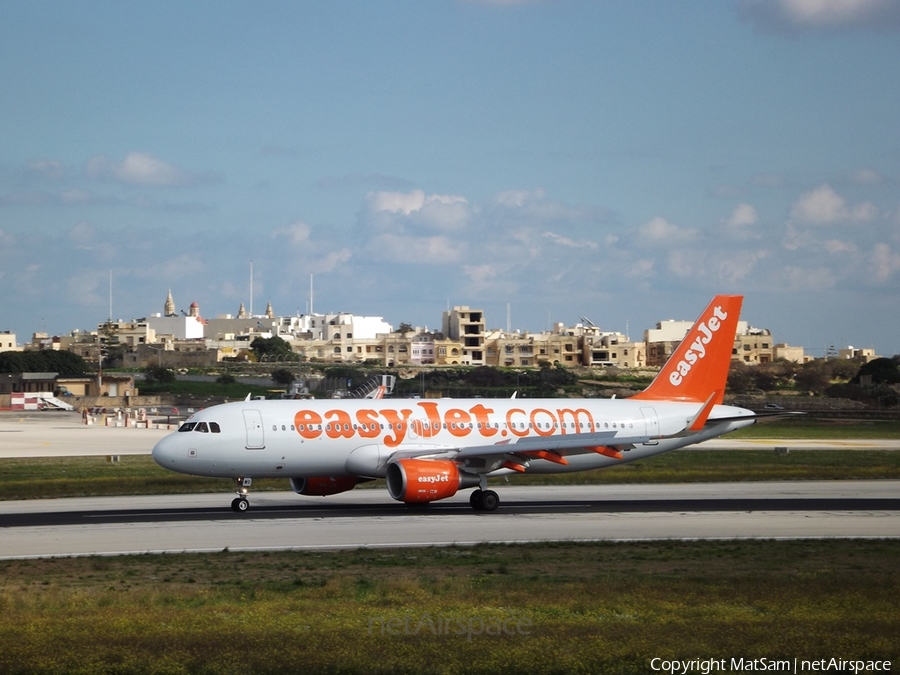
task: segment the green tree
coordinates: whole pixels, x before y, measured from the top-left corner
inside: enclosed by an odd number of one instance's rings
[[[830,384],[830,371],[826,363],[821,360],[815,360],[803,365],[797,372],[795,376],[795,383],[800,390],[818,394],[823,393]]]
[[[270,338],[256,337],[250,345],[250,349],[256,356],[258,360],[262,360],[264,356],[269,360],[274,360],[274,358],[288,356],[293,354],[290,344],[278,336],[274,336]]]
[[[98,334],[98,339],[100,346],[100,353],[104,367],[116,367],[122,363],[127,350],[126,346],[120,342],[118,334],[119,329],[117,324],[111,321],[106,321],[100,328]]]
[[[145,377],[145,381],[150,384],[158,383],[163,384],[174,382],[176,378],[175,372],[167,368],[156,365],[151,365],[144,368]]]
[[[870,381],[872,385],[879,384],[893,384],[900,383],[900,366],[894,359],[888,358],[877,358],[861,366],[855,377],[850,381],[855,384],[859,384]]]
[[[287,369],[283,368],[279,368],[272,371],[271,377],[274,382],[279,385],[288,386],[292,384],[295,379],[294,373]]]
[[[0,373],[47,372],[56,372],[59,376],[67,377],[81,375],[88,371],[88,366],[82,357],[71,352],[52,350],[43,350],[41,351],[15,352],[6,352],[0,353]]]
[[[742,394],[746,393],[755,387],[755,379],[752,367],[740,361],[732,361],[730,364],[726,387],[731,392],[737,394]]]
[[[414,331],[414,327],[410,324],[406,322],[401,322],[398,327],[396,331],[398,333],[403,334]]]

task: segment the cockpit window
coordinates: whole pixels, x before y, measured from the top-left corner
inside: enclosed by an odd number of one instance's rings
[[[185,422],[178,429],[179,432],[188,432],[193,431],[203,433],[221,433],[220,425],[215,422]]]

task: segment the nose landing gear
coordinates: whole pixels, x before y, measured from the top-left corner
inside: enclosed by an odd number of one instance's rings
[[[252,481],[252,478],[238,477],[234,479],[237,487],[237,497],[232,501],[231,506],[232,510],[236,512],[246,512],[249,508],[249,502],[247,498]]]

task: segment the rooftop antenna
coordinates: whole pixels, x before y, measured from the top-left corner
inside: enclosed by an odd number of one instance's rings
[[[309,310],[309,314],[312,315],[313,313],[313,300],[314,296],[313,283],[313,273],[310,273],[310,289]]]
[[[111,322],[112,312],[112,271],[110,268],[109,273],[109,316],[108,321]]]
[[[506,331],[507,333],[511,333],[511,311],[510,304],[511,303],[507,302],[507,314]]]
[[[250,263],[250,271],[249,304],[249,314],[251,318],[253,315],[253,262],[251,258]]]

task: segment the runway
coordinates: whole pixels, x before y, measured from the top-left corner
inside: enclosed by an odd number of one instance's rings
[[[229,510],[230,494],[72,499],[0,502],[0,559],[77,555],[98,555],[235,550],[284,550],[463,545],[484,543],[666,539],[847,538],[900,538],[900,481],[812,481],[806,482],[601,486],[505,486],[497,488],[502,504],[496,513],[475,513],[467,504],[468,493],[416,510],[392,501],[383,489],[359,489],[325,498],[300,497],[291,493],[253,493],[251,511],[241,515]]]

